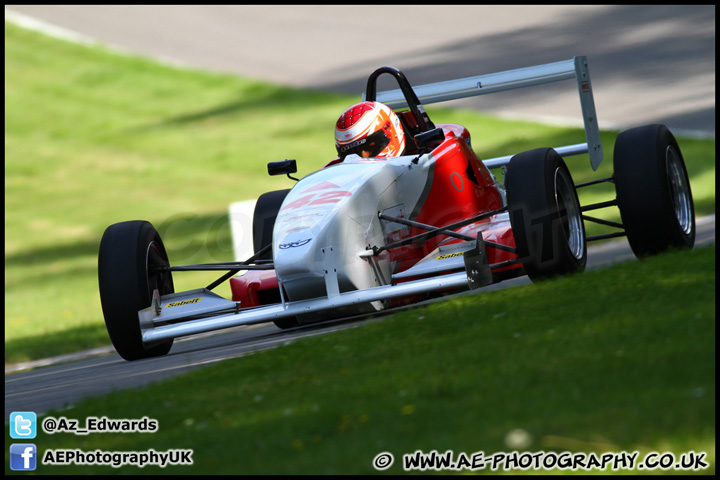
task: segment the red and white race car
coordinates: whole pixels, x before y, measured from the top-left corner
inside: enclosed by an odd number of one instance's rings
[[[586,57],[576,57],[572,60],[412,88],[404,73],[390,66],[377,69],[368,79],[364,100],[381,102],[395,109],[410,145],[402,157],[365,159],[353,154],[330,162],[323,168],[299,180],[293,188],[266,193],[257,200],[252,221],[254,253],[248,260],[211,264],[170,266],[161,237],[150,223],[141,220],[110,225],[102,237],[99,255],[99,287],[105,321],[112,343],[123,358],[131,360],[166,354],[177,337],[236,326],[272,322],[284,329],[328,318],[373,312],[434,295],[478,288],[523,274],[535,279],[581,272],[586,265],[588,240],[626,235],[636,256],[649,255],[674,247],[692,247],[695,235],[694,206],[683,158],[674,136],[663,125],[649,125],[620,133],[615,144],[613,176],[576,186],[562,157],[587,153],[595,170],[603,159]],[[459,124],[433,124],[422,104],[575,78],[585,123],[586,143],[554,148],[541,148],[482,162],[472,149],[469,131]],[[173,272],[215,270],[227,272],[206,288],[174,293]],[[617,198],[600,204],[580,206],[575,188],[608,181],[615,183]],[[621,214],[622,225],[590,217],[582,212],[617,204]],[[600,222],[621,231],[587,238],[584,221]],[[271,175],[296,173],[295,160],[269,163]],[[396,79],[400,89],[377,93],[377,78],[384,73]],[[232,299],[212,293],[213,289],[229,279]],[[506,167],[504,183],[497,181],[490,168]]]

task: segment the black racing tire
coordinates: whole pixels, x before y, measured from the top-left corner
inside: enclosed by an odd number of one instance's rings
[[[253,241],[254,251],[257,252],[267,245],[272,243],[272,237],[274,224],[281,206],[290,189],[273,191],[262,194],[258,199],[254,210],[253,219]],[[258,257],[259,260],[272,260],[272,250]]]
[[[150,306],[152,302],[153,291],[157,289],[161,295],[175,293],[171,272],[158,272],[152,267],[169,265],[167,253],[159,234],[151,224],[145,221],[129,221],[112,225],[106,229],[101,241],[98,260],[98,273],[100,297],[106,327],[113,345],[122,358],[129,361],[164,355],[168,353],[173,343],[172,339],[148,347],[143,344],[138,315],[138,311]]]
[[[695,213],[689,179],[682,154],[675,138],[665,125],[647,125],[622,132],[617,137],[614,149],[614,179],[618,206],[629,244],[638,258],[657,254],[673,248],[692,248],[695,240]]]
[[[578,273],[584,270],[587,259],[587,240],[577,193],[570,173],[563,159],[554,149],[541,148],[514,155],[508,165],[505,182],[509,214],[519,258],[528,276],[534,281],[557,276]]]
[[[282,319],[274,320],[273,323],[279,328],[284,330],[294,328],[299,326],[300,324],[296,317],[289,317]]]
[[[267,245],[272,243],[272,237],[275,221],[284,200],[288,194],[290,189],[266,192],[259,197],[255,207],[253,218],[253,240],[255,252],[257,252]],[[290,317],[282,319],[274,320],[273,322],[279,329],[288,329],[298,327],[299,323],[296,317]],[[271,250],[257,258],[260,260],[272,260],[272,250]]]

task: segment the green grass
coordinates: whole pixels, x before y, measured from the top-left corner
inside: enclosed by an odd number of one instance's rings
[[[334,156],[332,129],[338,113],[358,98],[281,87],[231,76],[170,67],[146,59],[61,41],[5,23],[5,364],[31,360],[109,344],[102,319],[97,286],[97,251],[104,228],[113,223],[133,219],[150,220],[161,231],[173,264],[227,260],[233,256],[226,209],[230,202],[254,198],[266,191],[289,187],[288,179],[267,177],[266,162],[296,157],[302,176],[319,168]],[[474,148],[483,159],[543,146],[569,145],[585,141],[582,130],[503,120],[471,111],[442,109],[431,105],[427,108],[435,123],[461,123],[472,131]],[[715,140],[679,139],[691,176],[698,215],[714,212],[715,190]],[[585,157],[573,158],[571,168],[577,182],[609,174],[615,132],[603,132],[606,160],[599,172],[592,172]],[[177,290],[196,288],[217,278],[216,274],[190,273],[176,276]],[[583,203],[607,199],[608,187],[593,187],[593,191],[583,192]],[[221,286],[217,293],[229,295],[229,288]]]
[[[48,414],[83,420],[89,416],[158,419],[157,434],[44,435],[36,439],[41,454],[52,448],[121,451],[193,449],[193,467],[38,467],[37,474],[269,474],[373,474],[372,457],[385,450],[396,456],[389,473],[401,473],[401,455],[419,450],[458,453],[524,451],[620,452],[706,452],[714,474],[715,429],[715,247],[708,247],[619,265],[573,277],[458,299],[363,323],[360,327],[299,341],[272,350],[229,361],[144,388],[83,401],[71,409]],[[232,255],[226,205],[289,185],[286,180],[266,176],[266,162],[297,157],[301,176],[319,168],[333,156],[332,129],[337,115],[356,98],[279,87],[234,77],[163,66],[144,59],[66,43],[6,24],[5,237],[5,363],[67,353],[109,343],[101,317],[96,278],[98,241],[109,223],[144,218],[160,227],[173,263],[227,260]],[[466,124],[480,157],[489,158],[541,147],[582,143],[582,130],[507,121],[465,110],[428,107],[433,121]],[[698,214],[715,212],[715,140],[678,139],[689,169]],[[609,175],[615,132],[602,132],[606,162],[594,174],[583,156],[570,161],[576,182]],[[177,289],[194,288],[218,275],[177,275]],[[507,443],[508,433],[521,429],[530,441],[521,447]],[[607,199],[608,191],[597,186],[582,203]]]
[[[41,432],[36,440],[41,453],[56,448],[113,451],[192,449],[194,465],[159,468],[73,466],[69,467],[38,466],[37,474],[373,474],[372,458],[382,451],[395,455],[395,464],[386,473],[402,473],[402,455],[416,450],[460,453],[533,452],[639,452],[641,459],[650,452],[670,453],[705,452],[709,469],[698,473],[715,473],[715,246],[685,252],[677,252],[542,283],[464,297],[400,313],[345,330],[312,338],[202,369],[138,390],[124,391],[80,403],[69,410],[49,412],[49,416],[83,420],[89,416],[116,418],[150,418],[159,421],[158,433],[146,434],[45,435]],[[509,433],[521,429],[528,440],[520,446],[510,443]]]

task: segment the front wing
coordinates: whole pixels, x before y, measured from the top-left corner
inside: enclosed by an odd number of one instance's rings
[[[253,308],[241,309],[240,302],[228,300],[204,288],[161,296],[156,293],[152,305],[138,313],[143,342],[148,347],[174,338],[233,327],[264,323],[305,314],[363,305],[371,302],[388,300],[425,293],[479,288],[492,283],[491,267],[488,263],[483,240],[480,235],[473,247],[463,253],[464,271],[408,281],[396,284],[340,293],[332,261],[332,246],[324,249],[329,252],[326,263],[327,273],[325,277],[327,296],[308,300],[289,302],[284,300],[277,304]]]

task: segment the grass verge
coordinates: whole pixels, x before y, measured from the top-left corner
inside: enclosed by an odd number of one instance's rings
[[[395,455],[395,463],[385,473],[402,473],[402,455],[417,452],[491,453],[502,452],[638,452],[640,460],[651,452],[668,453],[705,452],[709,468],[697,473],[715,473],[715,246],[684,252],[675,252],[637,262],[629,262],[575,276],[484,294],[468,296],[400,313],[344,331],[305,339],[285,346],[212,366],[138,390],[120,392],[83,402],[69,410],[48,414],[83,420],[87,417],[132,418],[148,417],[159,422],[158,432],[150,434],[43,435],[37,441],[41,454],[55,448],[113,451],[193,449],[193,466],[155,467],[38,466],[37,474],[91,474],[373,474],[372,459],[381,451]],[[642,473],[608,469],[604,473]]]
[[[173,264],[229,260],[233,256],[226,208],[230,202],[254,198],[269,190],[287,188],[288,180],[267,177],[265,163],[285,158],[298,158],[301,175],[318,169],[334,156],[332,129],[338,113],[358,98],[279,87],[236,77],[171,67],[138,57],[118,54],[99,47],[71,44],[5,23],[5,365],[109,344],[101,314],[97,285],[97,250],[103,230],[112,223],[133,219],[148,219],[161,231]],[[538,147],[575,144],[584,141],[583,130],[501,120],[472,111],[443,109],[431,105],[428,110],[435,123],[463,123],[472,133],[474,147],[482,158],[490,158]],[[715,140],[679,140],[688,164],[698,215],[714,212],[715,188]],[[571,169],[577,182],[609,175],[615,132],[602,132],[607,159],[598,172],[592,172],[585,157],[572,158]],[[217,277],[203,272],[176,276],[176,289],[185,290],[209,283]],[[581,191],[582,203],[593,203],[611,198],[607,185]],[[617,211],[596,213],[600,218],[617,218]]]

